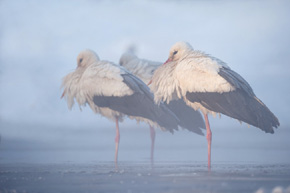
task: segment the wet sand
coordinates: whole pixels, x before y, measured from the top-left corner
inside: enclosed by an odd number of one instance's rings
[[[149,193],[171,192],[182,193],[189,192],[208,193],[206,192],[219,193],[248,192],[271,193],[276,191],[281,192],[290,192],[290,164],[284,164],[272,165],[220,163],[213,164],[212,172],[208,173],[206,165],[202,163],[176,162],[163,162],[155,163],[153,169],[150,164],[145,162],[134,163],[128,162],[121,162],[119,165],[119,170],[115,171],[113,162],[97,162],[89,164],[60,163],[54,164],[23,164],[19,163],[7,164],[1,164],[0,175],[0,193],[33,192],[55,193],[60,192],[122,192],[131,193],[135,192],[142,193],[151,192]]]

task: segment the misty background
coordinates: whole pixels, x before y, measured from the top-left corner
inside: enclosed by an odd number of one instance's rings
[[[223,162],[290,163],[290,118],[289,102],[290,96],[290,2],[286,0],[246,1],[198,1],[174,1],[149,1],[110,1],[74,0],[70,1],[2,0],[0,6],[0,131],[1,138],[0,149],[0,163],[19,162],[80,162],[113,161],[114,153],[115,123],[92,112],[88,106],[80,110],[76,104],[72,111],[68,110],[66,101],[60,99],[62,92],[60,86],[63,77],[76,68],[76,58],[79,52],[88,48],[94,50],[100,58],[118,63],[120,56],[132,45],[136,45],[138,57],[161,62],[166,61],[171,46],[178,41],[187,41],[196,49],[204,51],[224,61],[249,82],[255,93],[279,119],[281,125],[272,136],[256,128],[224,116],[210,119],[213,134],[212,163]],[[186,161],[207,163],[207,142],[205,136],[199,136],[184,130],[173,134],[157,130],[155,161]],[[119,161],[150,161],[150,137],[149,128],[145,123],[138,124],[134,121],[126,119],[120,126],[121,138],[119,153]]]

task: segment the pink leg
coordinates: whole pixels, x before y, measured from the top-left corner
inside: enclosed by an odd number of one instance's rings
[[[117,171],[118,169],[118,153],[120,138],[119,126],[118,122],[118,118],[116,118],[116,130],[115,145],[115,167]]]
[[[204,115],[206,126],[207,133],[206,137],[208,142],[208,171],[211,171],[211,147],[212,137],[212,133],[210,128],[209,119],[208,121],[208,116],[209,115],[205,114]]]
[[[150,126],[150,130],[151,144],[151,164],[153,167],[154,159],[154,151],[155,137],[156,135],[154,127]]]

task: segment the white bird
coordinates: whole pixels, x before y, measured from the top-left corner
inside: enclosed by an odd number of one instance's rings
[[[116,124],[116,136],[115,140],[116,144],[115,153],[115,158],[116,170],[118,167],[117,163],[118,157],[118,152],[120,137],[119,126],[118,122],[126,115],[138,121],[144,121],[152,126],[156,126],[173,132],[173,130],[178,128],[178,118],[162,103],[159,107],[156,103],[155,105],[153,96],[146,84],[130,73],[124,68],[111,62],[100,60],[96,53],[90,50],[84,50],[77,56],[77,67],[75,71],[70,73],[63,78],[62,86],[64,89],[62,97],[66,98],[69,109],[71,109],[74,104],[75,99],[80,107],[88,104],[93,111],[102,115],[110,119],[115,120]]]
[[[168,60],[159,68],[155,72],[152,78],[152,84],[151,88],[154,94],[154,98],[156,102],[165,101],[169,102],[176,97],[184,99],[187,105],[196,110],[200,109],[204,116],[206,124],[208,145],[208,166],[209,172],[211,167],[211,145],[212,135],[208,119],[208,113],[213,114],[220,113],[249,124],[261,129],[267,133],[274,133],[274,129],[280,125],[278,120],[275,115],[271,112],[261,100],[257,98],[249,84],[237,73],[229,68],[223,61],[204,53],[193,49],[190,44],[183,42],[178,42],[171,47]]]
[[[200,135],[204,135],[201,129],[205,129],[205,124],[201,115],[200,112],[196,111],[185,104],[182,98],[177,100],[172,100],[167,106],[178,118],[180,120],[179,125],[183,128]],[[162,63],[138,58],[132,51],[128,51],[123,54],[120,59],[119,64],[124,67],[137,77],[141,79],[144,83],[148,84],[152,78],[155,71]],[[155,131],[153,127],[150,127],[151,139],[151,162],[153,162],[154,147],[155,135]]]

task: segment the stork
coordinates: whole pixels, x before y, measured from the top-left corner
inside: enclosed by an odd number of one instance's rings
[[[207,135],[206,136],[208,143],[208,170],[211,171],[211,150],[212,134],[208,118],[208,114],[214,115],[220,113],[254,126],[262,130],[267,133],[274,133],[274,129],[280,125],[278,119],[254,93],[248,82],[219,59],[197,50],[194,50],[190,44],[186,42],[178,42],[171,47],[168,60],[160,67],[155,72],[151,81],[151,88],[154,94],[154,98],[157,103],[163,101],[170,102],[175,95],[179,98],[183,98],[187,105],[196,110],[200,110],[203,114],[205,119]]]

